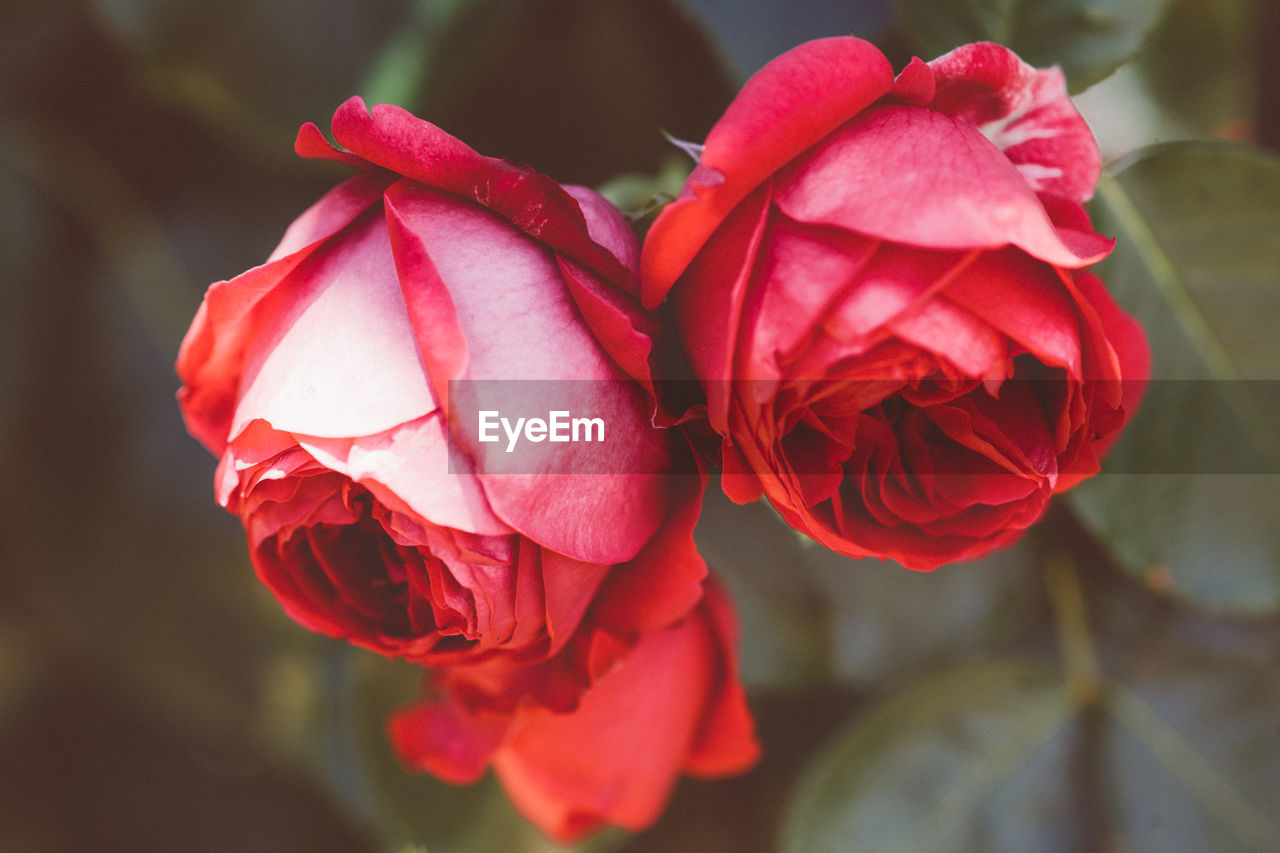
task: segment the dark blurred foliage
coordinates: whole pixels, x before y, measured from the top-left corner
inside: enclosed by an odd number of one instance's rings
[[[291,164],[285,135],[280,154],[267,157],[243,145],[244,127],[224,134],[207,115],[181,108],[159,84],[165,59],[111,27],[102,9],[82,4],[30,4],[9,11],[3,36],[5,252],[0,468],[5,486],[0,502],[0,768],[0,848],[10,850],[378,850],[368,826],[334,804],[330,791],[268,740],[263,729],[282,637],[273,606],[253,585],[236,523],[210,506],[210,459],[186,435],[175,408],[172,363],[178,341],[206,283],[259,262],[288,219],[320,193],[332,177]],[[215,36],[206,22],[186,40]],[[331,89],[345,92],[355,80],[331,80]]]
[[[400,103],[490,155],[526,162],[562,181],[612,185],[641,207],[652,189],[670,193],[681,175],[659,130],[698,141],[754,67],[804,38],[853,32],[878,42],[900,66],[921,41],[884,2],[727,3],[707,0],[381,0],[366,5],[240,0],[214,4],[165,0],[10,0],[0,30],[0,658],[0,851],[316,851],[545,849],[546,843],[512,813],[492,781],[461,789],[400,772],[381,737],[386,710],[415,696],[417,672],[309,634],[289,621],[253,577],[238,524],[212,502],[213,458],[186,434],[173,399],[175,350],[205,286],[263,261],[290,220],[343,175],[343,169],[294,158],[290,145],[300,122],[326,123],[334,107],[353,94]],[[1074,689],[1102,680],[1114,699],[1064,705],[1062,768],[1033,762],[1013,786],[1061,804],[1075,818],[1062,849],[1201,849],[1192,838],[1250,849],[1274,812],[1280,729],[1280,626],[1270,605],[1235,614],[1230,564],[1213,590],[1228,612],[1162,594],[1177,579],[1158,567],[1124,573],[1104,531],[1061,506],[1025,545],[991,560],[919,576],[885,564],[855,565],[799,542],[761,506],[738,509],[712,497],[699,533],[708,557],[728,576],[744,621],[744,665],[767,754],[761,766],[738,780],[681,783],[668,814],[645,834],[605,834],[595,849],[743,851],[777,850],[780,825],[840,818],[860,780],[832,777],[810,759],[866,748],[859,727],[896,696],[902,723],[884,730],[883,745],[932,742],[911,726],[928,716],[910,698],[935,681],[954,692],[952,731],[989,732],[967,709],[975,684],[996,683],[1006,659],[1056,673]],[[1181,0],[1141,63],[1152,93],[1169,102],[1192,90],[1175,75],[1198,66],[1196,101],[1178,105],[1201,133],[1232,123],[1276,145],[1276,6],[1237,2],[1238,19],[1205,0]],[[994,798],[979,805],[999,826],[1022,826],[1027,803]],[[1185,53],[1203,20],[1217,27],[1212,61]],[[879,752],[864,763],[891,778],[902,762]],[[968,849],[1055,849],[1033,834],[1023,846],[978,843]],[[936,784],[961,790],[976,777],[938,771]],[[1141,738],[1144,707],[1170,722]],[[986,670],[978,682],[946,674],[959,666]],[[999,682],[1017,700],[1039,688]],[[1161,848],[1153,827],[1184,832]],[[889,830],[912,816],[882,808]],[[1223,730],[1252,740],[1227,744]]]
[[[369,791],[352,768],[351,722],[330,706],[350,692],[341,686],[346,648],[311,636],[288,621],[252,576],[238,525],[212,502],[213,458],[186,434],[174,401],[176,348],[207,284],[262,262],[290,220],[342,176],[340,168],[296,159],[290,147],[299,123],[313,120],[327,131],[329,114],[348,96],[363,92],[380,60],[396,49],[431,53],[410,106],[490,154],[530,162],[566,181],[598,182],[618,172],[653,169],[669,149],[658,127],[693,136],[704,133],[732,93],[701,35],[668,3],[463,3],[449,15],[407,2],[338,5],[249,0],[219,4],[105,0],[101,2],[8,4],[0,37],[0,180],[4,201],[0,338],[0,769],[0,850],[380,850]],[[371,751],[381,752],[381,714],[414,694],[418,676],[408,667],[394,671],[399,693],[370,714]],[[428,783],[415,805],[426,812],[447,788]]]
[[[1256,91],[1257,102],[1258,142],[1280,152],[1280,53],[1274,46],[1280,43],[1280,4],[1270,3],[1261,5],[1260,26],[1256,29],[1259,62],[1258,85]]]
[[[561,182],[595,185],[625,171],[654,171],[672,148],[657,131],[660,127],[681,138],[701,139],[733,93],[710,54],[707,42],[670,3],[606,2],[595,0],[480,0],[465,6],[453,24],[463,36],[440,44],[435,58],[442,73],[427,80],[408,107],[485,153],[532,165]]]
[[[135,850],[244,851],[319,850],[374,851],[379,849],[367,828],[336,807],[326,791],[296,768],[265,763],[238,739],[217,741],[190,725],[172,725],[143,702],[124,703],[116,690],[102,688],[97,675],[83,678],[69,668],[42,689],[27,696],[20,710],[11,711],[7,724],[22,735],[8,737],[0,754],[6,773],[0,784],[6,811],[3,839],[8,850]]]

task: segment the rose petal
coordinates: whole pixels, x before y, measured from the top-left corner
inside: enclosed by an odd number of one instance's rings
[[[499,159],[482,156],[449,134],[394,105],[378,104],[370,111],[360,97],[353,97],[340,106],[333,116],[333,132],[339,143],[361,158],[423,184],[434,187],[490,209],[533,238],[580,263],[622,288],[634,287],[632,275],[612,253],[591,238],[579,204],[558,183],[528,168]]]
[[[591,239],[611,252],[618,261],[634,276],[639,273],[640,243],[633,228],[621,211],[597,192],[587,187],[572,185],[563,185],[562,189],[578,203]],[[637,288],[631,291],[638,296]]]
[[[755,727],[743,688],[738,676],[738,625],[731,601],[720,583],[713,577],[709,577],[703,607],[709,627],[715,635],[725,661],[718,688],[712,691],[711,702],[703,718],[699,735],[685,760],[685,771],[699,777],[716,777],[745,771],[759,760],[761,749],[755,737]]]
[[[487,769],[493,751],[499,746],[510,722],[510,715],[479,711],[469,712],[451,700],[436,704],[424,703],[394,711],[387,720],[386,731],[395,751],[402,761],[412,769],[425,770],[452,784],[465,785],[478,781]]]
[[[894,320],[889,327],[899,338],[947,360],[967,376],[980,378],[1005,364],[1008,354],[1003,338],[978,317],[942,297],[927,301],[916,310]]]
[[[722,445],[722,457],[723,471],[721,477],[721,487],[728,498],[738,504],[743,505],[759,500],[763,495],[764,488],[757,474],[743,458],[742,454],[727,440]]]
[[[976,253],[930,251],[882,243],[874,255],[866,261],[846,288],[841,300],[822,318],[823,330],[844,345],[844,356],[861,355],[885,340],[889,335],[894,323],[922,310],[932,297],[945,288],[975,260]],[[948,349],[948,342],[944,337],[933,344],[941,350]]]
[[[623,370],[653,392],[653,378],[649,362],[654,340],[660,333],[660,328],[653,316],[643,311],[638,301],[638,283],[624,291],[609,284],[575,261],[561,255],[558,259],[564,280],[580,312],[600,343]],[[597,193],[585,187],[566,186],[565,190],[579,202],[593,240],[609,249],[633,275],[638,274],[639,244],[634,230],[620,211]]]
[[[735,348],[743,305],[747,297],[757,253],[766,229],[770,199],[770,188],[767,184],[741,204],[697,256],[689,278],[690,286],[680,288],[674,297],[690,364],[703,382],[707,396],[708,415],[714,428],[723,434],[734,370]]]
[[[1080,257],[1060,238],[1038,198],[1012,163],[971,125],[923,107],[889,105],[867,110],[843,126],[779,174],[775,202],[790,217],[809,223],[837,225],[883,240],[936,249],[998,248],[1012,243],[1043,261],[1063,267],[1076,268],[1098,261],[1105,253]]]
[[[268,263],[296,252],[332,236],[351,223],[363,212],[378,202],[391,179],[383,175],[362,175],[345,181],[327,193],[290,224],[280,242],[270,255]]]
[[[1037,69],[1027,64],[1006,47],[990,43],[975,43],[960,47],[928,63],[936,78],[936,94],[929,107],[973,124],[1015,164],[1033,190],[1083,202],[1091,198],[1100,173],[1100,152],[1091,132],[1071,100],[1060,68]]]
[[[276,258],[229,281],[217,282],[209,288],[182,343],[175,368],[184,385],[177,395],[189,431],[216,454],[220,454],[228,441],[243,369],[244,351],[248,341],[258,333],[257,306],[327,239],[342,229],[379,196],[386,182],[363,177],[346,181],[320,199],[289,230]],[[309,240],[290,254],[281,254],[281,249]]]
[[[314,123],[308,122],[300,127],[294,144],[295,154],[308,159],[322,159],[341,163],[362,170],[371,168],[372,164],[363,158],[341,150],[333,146]]]
[[[650,393],[654,393],[653,372],[649,362],[654,346],[654,340],[662,331],[653,316],[641,310],[638,303],[603,282],[584,268],[567,259],[557,258],[563,279],[582,317],[602,346],[622,370],[643,385]]]
[[[645,307],[652,308],[660,302],[718,226],[736,206],[772,174],[893,88],[893,71],[884,56],[872,44],[849,36],[809,41],[777,57],[753,75],[708,135],[700,162],[680,198],[666,206],[651,228],[642,255],[642,290]]]
[[[1045,364],[1064,367],[1074,376],[1080,376],[1084,366],[1081,345],[1081,329],[1079,315],[1057,272],[1016,251],[1007,250],[1002,252],[985,253],[948,285],[945,291],[946,298],[983,320],[1024,347]]]
[[[1136,412],[1151,373],[1152,365],[1150,347],[1144,330],[1134,317],[1124,312],[1110,295],[1101,279],[1091,273],[1085,272],[1074,275],[1074,282],[1098,316],[1106,339],[1114,349],[1119,367],[1119,374],[1124,383],[1123,407],[1130,417]]]
[[[297,436],[298,443],[325,466],[367,486],[384,505],[391,509],[408,512],[433,524],[481,535],[505,535],[515,532],[495,516],[486,501],[479,481],[466,471],[451,470],[446,436],[440,411],[378,434],[350,439]]]
[[[376,434],[431,412],[436,406],[418,358],[414,337],[402,299],[386,231],[380,217],[366,219],[330,240],[301,265],[262,303],[262,323],[248,343],[240,395],[231,427],[232,436],[254,419],[266,420],[279,430],[321,437],[345,437]]]
[[[687,757],[697,742],[713,688],[722,676],[721,650],[704,617],[691,618],[670,629],[646,634],[622,663],[587,690],[574,713],[561,714],[535,709],[526,713],[494,756],[494,767],[514,805],[553,839],[563,843],[580,839],[606,822],[636,831],[651,824],[662,811]]]
[[[552,641],[548,654],[554,654],[567,642],[578,627],[584,614],[611,568],[607,565],[579,561],[554,552],[544,550],[541,556],[543,581],[545,589],[545,619],[546,631]]]
[[[408,308],[415,315],[420,305],[449,306],[413,320],[433,379],[506,380],[465,386],[449,417],[454,439],[474,462],[491,507],[499,518],[541,544],[587,562],[611,564],[632,558],[658,527],[665,499],[663,478],[643,473],[670,470],[666,436],[652,427],[643,393],[605,354],[581,318],[551,252],[491,212],[433,189],[402,182],[387,191],[386,204]],[[478,410],[494,410],[512,418],[539,413],[545,418],[550,407],[604,420],[608,458],[595,443],[522,443],[518,453],[506,453],[507,441],[483,443],[478,440]],[[432,362],[432,337],[466,341],[466,374],[441,374]],[[553,385],[513,380],[545,380]],[[549,388],[556,400],[545,400]]]
[[[936,90],[935,76],[931,67],[917,57],[913,57],[895,79],[892,93],[893,97],[905,103],[919,105],[927,105],[934,99]]]
[[[1092,309],[1114,354],[1119,376],[1119,399],[1113,400],[1123,414],[1114,427],[1099,434],[1088,454],[1100,460],[1120,436],[1119,428],[1136,413],[1146,389],[1152,366],[1150,348],[1143,328],[1133,317],[1123,312],[1110,296],[1101,280],[1090,273],[1077,273],[1074,279],[1075,284]],[[1063,491],[1075,485],[1093,473],[1094,469],[1085,459],[1071,466],[1058,484],[1058,491]],[[1086,376],[1086,382],[1107,383],[1106,372],[1097,368],[1097,375]]]
[[[593,609],[594,618],[601,625],[618,634],[646,632],[666,627],[688,614],[702,597],[707,568],[693,539],[693,533],[700,511],[703,488],[699,477],[681,477],[672,492],[672,511],[649,542],[634,559],[613,569],[601,590]]]
[[[768,235],[756,264],[759,281],[747,299],[741,323],[750,348],[737,358],[737,379],[749,379],[766,370],[774,378],[778,377],[777,358],[803,346],[814,329],[858,280],[858,275],[873,256],[879,244],[875,241],[840,229],[811,227],[776,214],[770,220]]]
[[[436,334],[456,335],[453,329],[439,328],[434,324],[451,318],[467,349],[466,373],[449,375],[448,379],[607,380],[623,378],[580,319],[551,252],[488,210],[431,188],[401,181],[386,193],[387,217],[396,247],[396,257],[407,302],[421,291],[445,290],[455,312],[452,318],[432,314],[416,324],[417,335],[430,357],[429,339]],[[430,364],[433,375],[446,364]],[[412,311],[418,303],[416,297],[409,305]]]

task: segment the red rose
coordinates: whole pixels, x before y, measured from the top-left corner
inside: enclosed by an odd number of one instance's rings
[[[1133,411],[1149,368],[1143,331],[1113,303],[1100,280],[1081,269],[1107,255],[1112,243],[1094,233],[1081,204],[1091,195],[1099,173],[1099,154],[1089,131],[1069,100],[1059,69],[1036,70],[997,44],[967,45],[927,64],[915,59],[895,80],[888,62],[874,47],[853,37],[809,42],[779,57],[752,78],[713,129],[683,194],[663,211],[646,237],[642,266],[644,303],[655,306],[671,290],[685,348],[706,392],[708,422],[721,438],[725,490],[739,502],[766,495],[790,524],[846,555],[890,557],[920,570],[979,555],[1010,542],[1044,513],[1050,496],[1097,471],[1100,457]]]
[[[696,605],[706,569],[690,537],[701,495],[696,478],[628,474],[628,470],[667,471],[680,449],[679,436],[650,426],[649,323],[635,296],[636,237],[618,212],[588,189],[563,187],[523,167],[481,156],[444,132],[396,108],[351,100],[337,110],[332,128],[344,151],[331,148],[313,124],[301,128],[296,148],[303,156],[333,159],[363,170],[330,192],[295,222],[267,263],[209,289],[179,354],[180,400],[189,429],[218,456],[217,499],[243,521],[255,570],[293,618],[310,628],[394,656],[437,666],[498,656],[520,661],[541,661],[563,648],[608,577],[612,588],[653,591],[610,604],[608,628],[622,633],[672,623]],[[450,380],[572,379],[629,454],[611,474],[573,475],[544,471],[494,475],[485,468],[499,446],[480,446],[449,400]]]
[[[560,657],[536,667],[511,667],[499,662],[451,668],[438,674],[432,686],[445,694],[399,711],[389,720],[388,731],[397,752],[407,764],[461,784],[477,780],[491,763],[515,806],[550,837],[562,843],[577,841],[607,823],[638,831],[660,816],[680,772],[706,777],[737,773],[751,766],[760,755],[746,701],[736,676],[736,626],[730,602],[713,582],[697,610],[676,625],[641,635],[633,649],[620,647],[608,633],[582,631]],[[512,683],[557,681],[562,668],[584,667],[595,672],[594,683],[572,708],[556,709],[531,702],[504,708],[494,702],[494,693],[511,692]]]

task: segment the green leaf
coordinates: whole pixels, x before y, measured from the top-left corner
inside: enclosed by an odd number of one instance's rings
[[[1280,638],[1264,625],[1234,624],[1184,617],[1144,621],[1140,636],[1127,641],[1129,656],[1115,667],[1116,681],[1103,697],[1106,722],[1100,742],[1104,749],[1097,766],[1104,783],[1118,848],[1137,853],[1176,850],[1280,851],[1280,822],[1275,805],[1280,802],[1280,761],[1276,712],[1280,705]]]
[[[614,177],[597,188],[598,192],[629,217],[634,219],[651,213],[678,196],[694,164],[690,158],[675,151],[661,165],[655,174],[628,173]]]
[[[1280,162],[1243,144],[1198,142],[1168,144],[1144,150],[1112,177],[1104,177],[1093,209],[1098,230],[1117,237],[1117,249],[1098,269],[1119,303],[1134,314],[1147,330],[1153,354],[1153,376],[1141,408],[1108,459],[1104,474],[1072,491],[1072,501],[1082,518],[1130,572],[1201,606],[1239,612],[1274,612],[1280,605],[1280,530],[1275,523],[1280,494],[1280,355],[1273,328],[1280,307],[1280,167]]]
[[[1273,851],[1280,848],[1280,828],[1264,809],[1273,809],[1280,795],[1275,755],[1274,716],[1259,710],[1280,707],[1274,670],[1259,673],[1261,680],[1223,679],[1218,671],[1181,667],[1170,683],[1154,685],[1155,701],[1174,706],[1168,710],[1185,719],[1173,724],[1138,692],[1117,688],[1106,706],[1115,724],[1105,769],[1115,801],[1116,833],[1126,840],[1124,849],[1139,853],[1159,853],[1175,849]]]
[[[1163,23],[1152,35],[1134,63],[1144,82],[1163,108],[1171,112],[1206,136],[1253,115],[1259,75],[1253,63],[1241,59],[1251,56],[1256,49],[1260,3],[1255,0],[1176,0],[1172,5]]]
[[[1274,710],[1280,706],[1280,678],[1274,666],[1160,642],[1130,659],[1122,681],[1103,682],[1098,703],[1073,705],[1070,693],[1043,668],[1030,664],[969,665],[922,680],[849,724],[820,755],[796,788],[782,828],[782,849],[790,853],[823,853],[836,850],[913,851],[1069,851],[1096,843],[1136,853],[1178,850],[1266,851],[1280,849],[1280,828],[1272,808],[1280,798]]]
[[[1040,68],[1055,64],[1063,68],[1071,91],[1076,94],[1108,76],[1139,49],[1147,35],[1159,22],[1169,0],[966,0],[894,0],[903,26],[924,56],[934,57],[962,44],[978,41],[993,41],[1011,48],[1027,62]]]
[[[918,851],[966,853],[979,850],[1069,850],[1072,836],[1070,803],[1058,794],[1059,781],[1068,775],[1072,711],[1067,694],[1046,669],[1029,663],[967,666],[919,682],[841,732],[801,780],[783,824],[782,849],[788,853],[824,853],[837,850]]]

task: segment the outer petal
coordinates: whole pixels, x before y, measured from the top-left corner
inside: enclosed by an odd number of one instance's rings
[[[302,157],[310,159],[323,159],[341,163],[362,170],[372,169],[373,165],[365,159],[332,146],[314,123],[308,122],[301,126],[295,141],[295,153]]]
[[[703,596],[703,583],[707,575],[707,568],[694,542],[693,533],[700,512],[704,484],[701,478],[686,476],[674,484],[671,513],[641,552],[628,563],[614,567],[593,606],[594,620],[613,634],[626,635],[665,628],[688,614]]]
[[[949,114],[976,126],[1007,155],[1035,191],[1066,197],[1082,203],[1091,197],[1100,173],[1100,153],[1090,130],[1068,96],[1064,76],[1059,68],[1035,69],[1005,47],[990,43],[966,44],[928,63],[935,75],[937,91],[930,108]]]
[[[642,311],[634,298],[617,290],[584,268],[565,258],[557,258],[563,279],[583,319],[590,328],[601,346],[624,372],[645,387],[650,394],[656,396],[654,385],[654,370],[650,360],[653,355],[655,338],[661,333],[660,325],[652,315]]]
[[[281,241],[270,255],[268,262],[291,255],[336,234],[379,200],[383,191],[392,181],[384,175],[362,175],[347,180],[328,192],[292,223],[287,229]]]
[[[760,751],[745,695],[737,679],[737,630],[731,604],[720,584],[710,580],[700,606],[674,626],[644,634],[633,647],[613,641],[603,632],[578,633],[574,646],[556,659],[525,667],[496,659],[440,670],[433,683],[443,694],[394,713],[387,726],[395,750],[406,764],[456,782],[474,782],[491,760],[516,807],[551,837],[562,842],[575,841],[607,822],[638,831],[657,819],[680,772],[709,777],[742,772],[758,760]],[[591,684],[581,698],[556,696],[556,681],[571,687],[570,657],[586,655]]]
[[[1091,273],[1080,273],[1075,278],[1076,285],[1098,314],[1107,339],[1115,350],[1124,387],[1123,407],[1130,418],[1136,412],[1147,383],[1150,379],[1152,366],[1150,347],[1143,328],[1133,317],[1122,310],[1107,291],[1101,279]]]
[[[646,634],[621,664],[589,689],[573,714],[531,711],[514,726],[509,738],[495,754],[494,766],[515,806],[552,838],[564,843],[579,839],[606,822],[639,831],[658,818],[680,773],[692,754],[699,769],[710,775],[741,771],[759,755],[751,730],[733,729],[737,744],[720,744],[716,752],[734,760],[710,761],[702,737],[709,710],[719,711],[721,686],[732,671],[731,655],[706,608],[669,630]]]
[[[905,103],[917,105],[926,105],[933,100],[936,90],[935,76],[931,68],[917,57],[913,57],[895,79],[892,97]]]
[[[1118,363],[1121,383],[1120,405],[1125,423],[1131,419],[1138,410],[1151,375],[1152,362],[1149,344],[1144,331],[1138,322],[1119,307],[1111,297],[1100,278],[1088,272],[1076,274],[1075,282],[1081,293],[1096,312],[1105,334],[1106,339],[1113,349]],[[1100,460],[1120,437],[1121,430],[1117,429],[1096,441],[1094,452]],[[1059,492],[1077,484],[1084,476],[1066,476],[1059,485]],[[1087,376],[1085,381],[1100,381]]]
[[[792,164],[777,180],[776,203],[788,216],[807,223],[838,225],[875,238],[928,248],[949,249],[996,248],[1012,244],[1042,260],[1060,267],[1077,268],[1097,261],[1110,251],[1110,242],[1101,240],[1083,255],[1059,237],[1044,208],[1023,177],[1002,153],[970,125],[927,108],[890,104],[862,113]]]
[[[712,233],[742,199],[792,159],[892,89],[894,80],[891,66],[872,44],[849,36],[811,41],[786,52],[763,67],[747,83],[708,135],[699,165],[690,178],[681,197],[663,210],[646,237],[642,261],[642,289],[644,305],[651,308],[660,302]]]
[[[565,282],[579,311],[601,345],[623,370],[642,384],[653,395],[653,372],[650,362],[655,340],[661,330],[657,320],[641,308],[637,297],[638,283],[624,291],[610,284],[572,260],[563,256],[558,259]],[[638,275],[640,246],[634,230],[620,211],[596,192],[584,187],[566,186],[565,190],[577,200],[585,217],[592,239],[609,249],[634,276]]]
[[[479,780],[488,767],[493,751],[499,746],[511,720],[510,714],[479,711],[470,713],[453,701],[444,701],[437,703],[423,703],[398,710],[387,720],[387,733],[395,751],[406,764],[415,769],[428,771],[451,784],[470,784]]]
[[[417,355],[413,332],[401,297],[390,245],[381,218],[370,217],[335,239],[297,268],[263,307],[262,321],[246,345],[244,372],[231,431],[233,435],[254,419],[266,420],[279,430],[321,437],[345,437],[376,434],[427,414],[437,408]]]
[[[754,274],[758,253],[768,225],[770,187],[763,186],[731,214],[724,227],[713,236],[694,260],[684,284],[673,296],[688,358],[695,373],[702,381],[707,397],[707,409],[712,426],[722,434],[727,427],[737,342],[743,309]]]
[[[587,187],[572,185],[566,185],[561,188],[578,203],[592,240],[609,250],[632,275],[638,275],[640,246],[634,230],[626,218],[616,207],[597,192]]]
[[[490,209],[533,238],[589,268],[620,287],[632,286],[633,279],[620,260],[590,236],[579,205],[558,183],[523,166],[483,156],[434,125],[417,118],[401,108],[386,104],[375,105],[371,113],[361,98],[353,97],[340,106],[333,117],[333,130],[338,142],[360,157],[420,183],[449,192]]]
[[[545,590],[545,621],[547,632],[551,639],[550,653],[557,653],[572,636],[610,570],[607,565],[578,561],[554,552],[544,550],[541,556]]]
[[[245,348],[257,334],[262,319],[256,309],[306,259],[377,200],[385,186],[385,179],[362,177],[347,181],[325,195],[294,223],[271,261],[228,281],[215,283],[209,288],[180,349],[175,369],[185,385],[177,395],[189,430],[213,452],[220,455],[228,439],[243,369]]]
[[[438,379],[609,380],[626,378],[612,364],[580,318],[553,256],[546,248],[481,207],[427,187],[403,181],[390,189],[386,196],[387,215],[406,301],[412,306],[420,291],[444,291],[455,310],[453,318],[432,314],[430,321],[453,320],[469,353],[464,373],[438,375],[441,369],[457,366],[433,361],[429,338],[443,333],[453,339],[456,331],[414,323],[431,374]]]
[[[714,692],[702,722],[701,730],[693,748],[686,758],[685,770],[695,776],[715,777],[742,772],[757,762],[760,756],[760,746],[755,737],[755,727],[738,674],[738,623],[731,601],[719,582],[710,576],[702,608],[709,627],[715,635],[725,661],[719,686]]]
[[[413,320],[433,380],[504,380],[460,387],[464,397],[450,403],[450,423],[454,438],[474,461],[495,515],[537,542],[581,560],[607,564],[625,561],[635,555],[658,527],[666,500],[664,478],[642,474],[669,470],[668,436],[652,428],[642,392],[606,355],[581,319],[556,262],[546,249],[491,212],[435,190],[402,182],[387,192],[386,203],[406,302],[414,312],[419,303],[450,307]],[[521,444],[519,452],[506,454],[507,442],[480,443],[477,414],[481,409],[500,411],[504,417],[547,416],[549,404],[577,415],[604,419],[606,443]],[[459,365],[433,363],[434,339],[466,341],[465,374],[441,372]],[[600,471],[582,476],[565,472]]]

